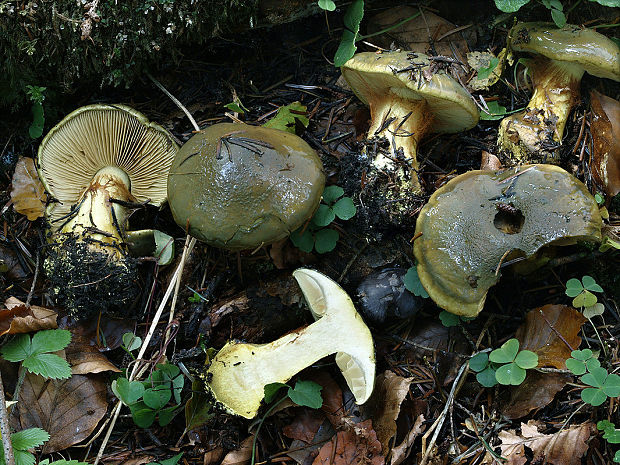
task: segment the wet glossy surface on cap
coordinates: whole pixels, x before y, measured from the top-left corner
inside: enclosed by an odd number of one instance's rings
[[[580,239],[600,240],[602,222],[596,202],[581,182],[559,167],[548,165],[531,165],[522,167],[518,177],[513,169],[500,173],[489,171],[472,171],[456,177],[435,192],[421,212],[417,221],[416,234],[423,234],[414,242],[414,253],[419,262],[418,269],[420,280],[432,299],[441,307],[456,314],[474,316],[482,309],[488,289],[498,281],[501,273],[495,272],[508,251],[519,250],[529,257],[545,245],[565,239],[573,240]],[[496,227],[498,213],[503,210],[518,210],[523,219],[522,223],[509,233]]]
[[[278,130],[233,123],[221,123],[210,127],[193,136],[178,152],[169,175],[168,184],[169,203],[176,222],[184,229],[188,226],[191,235],[214,246],[237,250],[254,248],[283,238],[302,225],[313,213],[319,203],[325,181],[321,162],[316,153],[306,142],[293,134]]]

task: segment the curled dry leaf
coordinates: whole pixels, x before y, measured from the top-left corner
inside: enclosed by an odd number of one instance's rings
[[[240,444],[240,448],[237,450],[233,450],[227,453],[221,463],[221,465],[245,465],[249,463],[251,459],[252,450],[253,436],[249,436]]]
[[[384,457],[381,453],[381,443],[378,441],[376,433],[372,427],[372,420],[365,420],[367,421],[352,425],[343,431],[339,431],[330,441],[322,446],[312,465],[349,465],[353,464],[384,465],[385,462]]]
[[[284,427],[282,431],[284,435],[292,439],[297,439],[308,444],[312,443],[313,439],[318,431],[325,418],[325,417],[321,412],[304,408],[299,413],[295,418],[292,423]]]
[[[593,143],[593,150],[591,162],[591,169],[593,177],[596,183],[611,198],[620,192],[620,102],[593,90],[591,94],[591,131]]]
[[[56,312],[40,306],[26,306],[25,303],[14,297],[10,297],[5,302],[5,309],[0,310],[0,335],[9,334],[27,333],[41,330],[58,328],[56,321],[57,317]]]
[[[32,158],[22,157],[18,160],[12,180],[12,188],[10,194],[11,199],[17,212],[23,214],[31,221],[43,216],[47,199],[45,190],[39,178]]]
[[[80,374],[81,375],[101,372],[106,371],[119,372],[121,371],[104,356],[96,347],[89,344],[82,338],[74,336],[70,344],[65,350],[67,360],[71,366],[72,375]]]
[[[571,307],[560,305],[546,305],[528,312],[525,321],[517,330],[515,336],[519,340],[522,350],[529,350],[536,353],[539,359],[538,367],[553,367],[561,369],[566,369],[565,362],[570,356],[572,350],[577,350],[581,342],[579,332],[586,319],[581,313]]]
[[[546,373],[529,371],[525,380],[521,385],[511,387],[510,398],[502,407],[502,414],[510,419],[517,419],[526,416],[530,411],[541,408],[549,404],[553,400],[555,395],[572,379],[570,375],[561,373]]]
[[[498,157],[488,152],[483,150],[481,154],[481,163],[480,170],[486,170],[497,171],[502,169],[502,164]]]
[[[25,377],[21,390],[17,407],[18,415],[12,415],[13,427],[18,430],[34,427],[42,428],[50,434],[50,440],[42,446],[42,453],[47,454],[65,449],[86,439],[93,431],[107,411],[106,387],[105,378],[101,375],[74,375],[66,380],[51,380],[29,373]]]
[[[408,433],[404,440],[399,444],[393,448],[392,447],[390,465],[399,465],[408,457],[411,451],[411,448],[415,440],[425,429],[424,423],[425,419],[424,415],[420,414],[416,419],[414,425]]]
[[[544,434],[539,432],[535,421],[531,420],[526,424],[521,423],[521,435],[516,434],[514,430],[502,431],[498,435],[502,442],[500,446],[502,455],[507,459],[506,465],[524,465],[527,461],[525,447],[529,448],[533,453],[532,463],[546,462],[551,465],[580,465],[582,457],[588,449],[587,442],[595,429],[594,424],[589,422],[567,428],[554,434]]]
[[[373,420],[374,429],[381,444],[383,451],[387,451],[391,438],[395,436],[397,429],[396,421],[400,412],[400,407],[408,392],[413,379],[401,377],[390,371],[386,371],[376,377],[375,388],[369,402],[368,408],[370,409]]]

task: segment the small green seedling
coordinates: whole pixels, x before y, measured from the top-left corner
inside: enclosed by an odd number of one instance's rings
[[[162,460],[158,462],[151,462],[146,465],[176,465],[182,457],[183,453],[182,452],[168,459]]]
[[[487,79],[495,69],[499,63],[499,58],[495,57],[492,57],[489,62],[489,65],[486,67],[482,67],[478,68],[477,72],[477,76],[476,79],[481,80]]]
[[[123,333],[121,348],[131,355],[135,361],[135,358],[131,352],[141,347],[142,343],[142,339],[131,332]]]
[[[43,133],[45,119],[44,114],[43,102],[45,99],[45,95],[46,87],[26,85],[26,92],[31,102],[33,103],[31,108],[33,120],[29,128],[29,134],[32,139],[40,138]]]
[[[603,439],[612,444],[620,444],[620,429],[616,429],[615,424],[606,420],[602,420],[597,423],[597,429],[603,432]],[[620,463],[620,450],[617,450],[614,457],[614,462]]]
[[[594,197],[595,199],[595,200],[599,206],[603,205],[605,201],[604,196],[600,193],[597,192]]]
[[[262,126],[264,127],[282,130],[296,135],[296,129],[299,124],[302,128],[307,128],[309,124],[309,119],[307,115],[307,107],[298,101],[292,103],[279,108],[276,115]]]
[[[453,314],[444,310],[439,313],[439,318],[443,326],[448,327],[453,327],[461,325],[463,323],[468,322],[475,319],[475,317],[465,317],[458,315]]]
[[[54,329],[39,331],[31,337],[26,334],[19,334],[11,341],[3,346],[0,352],[5,360],[12,362],[22,362],[22,366],[30,372],[47,378],[56,379],[65,379],[71,377],[71,369],[67,361],[57,355],[49,352],[55,352],[63,349],[71,342],[71,333],[67,330]]]
[[[604,291],[591,276],[585,275],[580,282],[577,278],[573,278],[569,279],[566,284],[566,295],[573,298],[572,305],[577,308],[586,307],[590,307],[596,304],[598,300],[593,292],[601,293]]]
[[[47,432],[39,428],[30,428],[28,429],[11,434],[11,442],[13,449],[13,453],[16,465],[35,465],[35,457],[29,450],[42,445],[49,440],[50,436]],[[4,455],[3,447],[0,447],[0,465],[5,465],[6,461]]]
[[[81,462],[77,460],[58,460],[51,462],[48,460],[50,459],[46,459],[39,462],[38,465],[89,465],[88,462]]]
[[[494,350],[488,355],[485,353],[479,353],[470,359],[470,368],[477,373],[476,377],[479,383],[486,387],[491,387],[498,383],[504,385],[519,385],[525,380],[526,374],[526,370],[534,368],[538,365],[538,355],[531,351],[527,350],[519,351],[519,340],[512,338],[504,343],[500,348]]]
[[[605,368],[601,367],[599,360],[595,357],[590,349],[571,351],[571,357],[566,362],[567,367],[574,375],[583,375],[580,379],[582,383],[591,386],[581,391],[582,400],[586,403],[594,406],[598,406],[605,402],[608,397],[616,397],[620,396],[620,376],[616,374],[610,374]]]
[[[428,298],[429,294],[427,292],[424,288],[419,278],[416,265],[409,268],[403,278],[403,282],[406,289],[415,295],[424,298]]]
[[[351,198],[344,196],[344,190],[338,186],[327,186],[323,192],[322,201],[314,215],[307,226],[303,226],[291,234],[290,238],[294,245],[306,253],[310,253],[314,249],[319,253],[327,253],[334,249],[339,238],[339,234],[335,229],[327,228],[337,217],[342,220],[350,220],[356,213],[356,208]]]
[[[234,101],[224,105],[224,107],[236,113],[243,114],[248,111],[249,111],[243,104],[239,99],[234,100]]]
[[[502,106],[496,101],[486,101],[486,107],[489,111],[483,110],[480,114],[480,119],[489,121],[490,120],[498,120],[504,118],[508,113],[506,107]]]
[[[330,12],[335,10],[336,9],[336,5],[333,0],[318,0],[318,6],[322,9]]]
[[[169,364],[159,364],[145,381],[130,381],[125,377],[120,377],[112,382],[112,390],[119,400],[130,408],[135,424],[143,429],[151,426],[157,417],[160,426],[164,426],[170,423],[176,414],[180,411],[181,393],[184,383],[184,378],[177,366]],[[175,405],[169,407],[171,402]]]

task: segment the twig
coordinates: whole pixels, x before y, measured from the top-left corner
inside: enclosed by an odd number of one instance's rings
[[[29,293],[27,297],[26,303],[26,307],[30,307],[30,303],[32,299],[34,292],[39,270],[40,258],[40,254],[41,253],[37,252],[36,257],[36,262],[33,279]]]
[[[175,97],[156,79],[147,71],[146,74],[152,82],[178,106],[185,114],[188,118],[192,124],[196,131],[200,131],[200,129],[194,118],[181,102]]]
[[[5,398],[1,373],[0,374],[0,433],[2,437],[2,443],[4,452],[4,456],[6,465],[15,465],[15,461],[13,451],[11,440],[11,436],[8,415]]]
[[[168,323],[168,328],[166,332],[164,340],[166,340],[169,338],[171,329],[170,329],[174,316],[175,309],[180,287],[181,281],[180,277],[177,279],[173,297],[170,309]],[[187,234],[181,260],[179,266],[182,272],[186,261],[189,241],[191,236]]]

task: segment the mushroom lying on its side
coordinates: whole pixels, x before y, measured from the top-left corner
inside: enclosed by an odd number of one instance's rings
[[[435,192],[421,211],[417,220],[414,253],[418,263],[417,270],[421,283],[435,303],[449,312],[465,316],[476,316],[483,308],[487,292],[499,280],[501,265],[518,256],[531,256],[541,248],[550,244],[562,245],[574,243],[579,240],[601,241],[602,222],[597,203],[582,183],[567,172],[554,165],[527,165],[516,170],[499,171],[471,171],[455,177]]]
[[[366,52],[354,55],[341,69],[343,76],[359,99],[370,107],[371,121],[368,137],[383,136],[389,140],[391,151],[389,157],[380,154],[372,163],[379,169],[390,168],[398,173],[399,182],[409,187],[404,191],[421,192],[418,176],[417,145],[426,134],[435,133],[454,133],[475,127],[479,118],[479,113],[473,101],[460,84],[443,71],[432,70],[430,58],[423,54],[407,52],[396,52],[376,53]],[[397,161],[400,147],[405,158]],[[403,168],[402,163],[408,166]]]
[[[319,272],[307,269],[298,269],[293,274],[300,286],[310,310],[317,321],[303,329],[291,332],[277,340],[267,344],[249,344],[229,342],[220,350],[210,364],[206,375],[207,386],[214,396],[230,413],[249,418],[256,416],[264,393],[264,386],[271,383],[285,383],[296,374],[326,356],[335,354],[336,362],[342,373],[358,404],[366,402],[373,390],[375,374],[375,360],[373,342],[370,331],[356,311],[350,298],[338,284]]]
[[[135,264],[128,258],[125,240],[125,230],[129,204],[136,202],[159,205],[166,201],[166,184],[167,174],[178,147],[168,132],[133,109],[122,105],[98,104],[80,108],[67,116],[46,135],[38,150],[37,167],[42,183],[54,199],[45,212],[50,226],[51,242],[44,268],[52,283],[52,294],[75,316],[83,317],[91,313],[108,309],[126,312],[126,307],[137,295]]]
[[[169,204],[177,224],[193,236],[213,246],[234,250],[254,249],[284,238],[310,218],[319,205],[325,182],[322,164],[317,154],[304,140],[293,134],[281,130],[234,123],[219,123],[198,132],[178,151],[168,177]]]
[[[532,54],[533,58],[524,60],[533,83],[534,91],[531,99],[524,111],[506,117],[501,122],[498,135],[498,143],[501,149],[508,151],[518,160],[524,162],[535,162],[558,163],[558,151],[569,113],[579,97],[579,89],[582,76],[586,72],[595,76],[620,81],[620,47],[610,39],[595,31],[568,24],[559,30],[551,23],[521,23],[513,27],[509,33],[508,44],[511,50]]]

